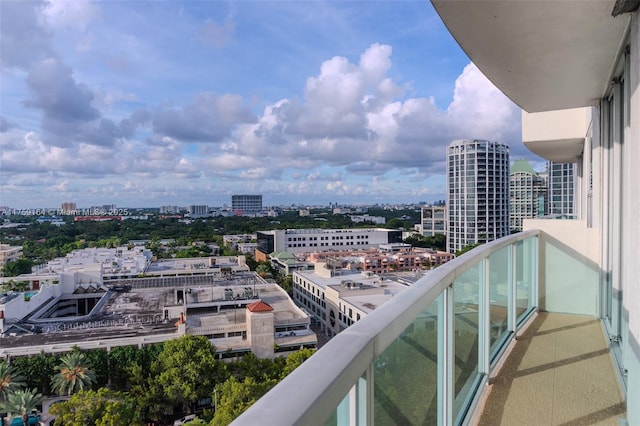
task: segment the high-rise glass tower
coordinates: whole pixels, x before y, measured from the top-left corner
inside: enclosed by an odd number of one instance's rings
[[[546,178],[534,171],[531,165],[527,160],[522,159],[515,161],[511,167],[510,176],[510,225],[512,231],[521,231],[523,219],[528,219],[545,215],[547,210],[547,187]]]
[[[504,144],[482,140],[471,140],[465,139],[453,141],[447,149],[447,158],[448,170],[447,177],[449,224],[449,233],[447,243],[448,251],[453,253],[470,244],[487,242],[510,234],[509,217],[509,176],[510,164],[509,147]]]

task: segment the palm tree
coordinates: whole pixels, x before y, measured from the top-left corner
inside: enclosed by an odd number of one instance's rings
[[[28,425],[28,415],[43,401],[43,396],[34,389],[30,390],[19,390],[9,393],[7,400],[0,403],[1,412],[11,413],[11,418],[21,416],[24,425]]]
[[[65,394],[70,395],[78,391],[83,390],[90,389],[96,380],[95,373],[92,369],[91,365],[82,352],[72,352],[60,358],[60,364],[55,368],[56,372],[52,380],[52,385],[53,391],[61,395]]]
[[[0,363],[0,402],[6,401],[9,394],[24,386],[24,379],[16,370],[13,366],[9,365],[6,361],[2,360]]]

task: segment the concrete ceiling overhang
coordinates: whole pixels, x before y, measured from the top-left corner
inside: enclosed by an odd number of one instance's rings
[[[541,157],[554,162],[561,163],[572,163],[577,162],[582,154],[584,147],[585,138],[581,138],[577,139],[573,139],[546,141],[528,141],[524,144],[528,149]]]
[[[431,0],[434,7],[453,36],[474,63],[501,91],[527,112],[535,112],[589,106],[593,105],[605,95],[617,56],[621,49],[629,20],[629,14],[611,16],[616,0],[557,0],[549,1],[527,0]]]

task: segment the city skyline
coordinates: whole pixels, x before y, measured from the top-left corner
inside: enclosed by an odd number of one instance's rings
[[[71,199],[79,205],[113,204],[131,207],[198,204],[217,205],[227,204],[233,194],[260,193],[269,205],[407,203],[445,199],[445,146],[459,138],[489,139],[510,145],[513,158],[536,159],[520,143],[520,110],[480,73],[450,36],[429,2],[134,2],[2,2],[2,60],[0,118],[0,205],[24,208],[52,207]]]

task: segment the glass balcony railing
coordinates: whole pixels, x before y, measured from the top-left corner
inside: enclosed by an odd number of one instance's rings
[[[333,425],[461,424],[468,419],[493,369],[518,331],[537,308],[538,294],[538,242],[541,231],[533,230],[509,236],[481,246],[431,271],[422,279],[363,319],[339,334],[237,419],[233,425],[277,424],[300,425],[318,424]]]

